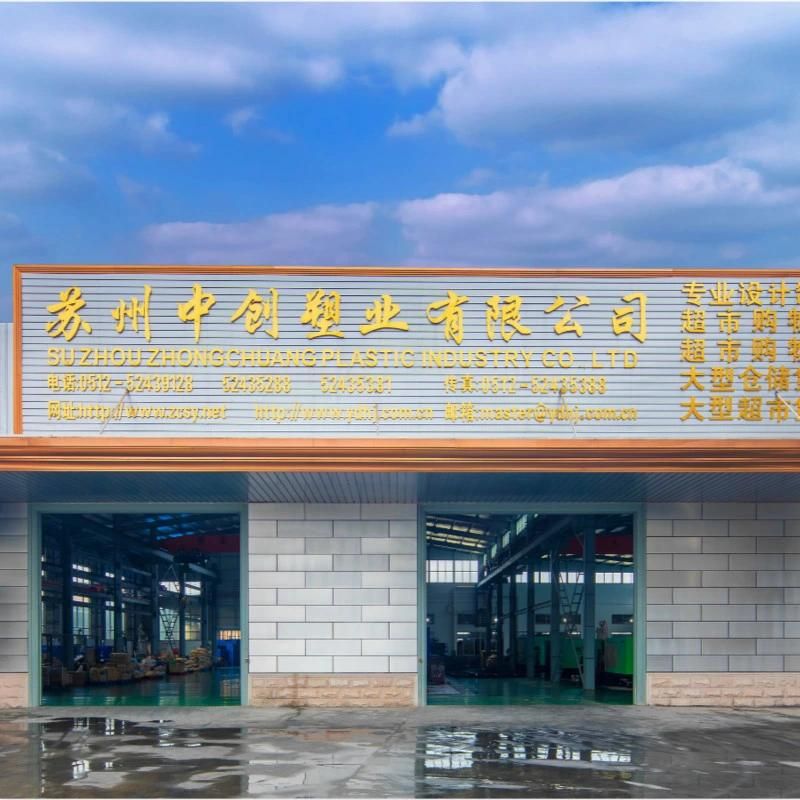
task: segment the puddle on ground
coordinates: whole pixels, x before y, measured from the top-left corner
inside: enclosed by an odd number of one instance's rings
[[[800,796],[797,755],[800,744],[800,719],[709,729],[684,729],[635,735],[607,727],[506,727],[498,724],[414,725],[413,718],[394,728],[379,724],[374,727],[313,726],[298,717],[279,730],[263,724],[197,727],[167,719],[136,721],[95,716],[75,716],[7,723],[0,741],[4,769],[0,777],[0,797],[143,797],[438,797],[773,797]]]
[[[417,796],[485,796],[489,797],[540,796],[637,796],[634,788],[621,787],[621,782],[630,781],[639,770],[635,739],[625,737],[589,736],[547,728],[502,731],[451,726],[426,728],[418,739]]]

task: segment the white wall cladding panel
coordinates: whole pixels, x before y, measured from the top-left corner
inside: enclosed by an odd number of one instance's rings
[[[0,673],[25,673],[28,669],[28,571],[27,567],[28,539],[28,511],[26,503],[0,503],[0,589]]]
[[[790,535],[781,535],[789,521],[778,513],[791,514],[793,504],[758,502],[759,519],[753,519],[757,511],[754,503],[716,501],[699,503],[652,503],[647,505],[647,560],[648,564],[647,647],[649,672],[721,671],[728,672],[792,671],[795,667],[787,659],[800,651],[800,626],[796,602],[800,600],[800,571],[793,570],[796,539]],[[653,568],[665,555],[671,555],[673,567]],[[752,488],[738,499],[754,499]],[[766,547],[756,553],[756,544],[764,543]],[[674,536],[666,535],[668,522]],[[671,587],[671,596],[661,587]],[[670,662],[663,656],[675,656]]]
[[[13,372],[13,337],[12,332],[13,328],[10,323],[0,323],[0,436],[6,436],[11,434],[13,430],[13,389],[14,385]]]
[[[298,505],[276,504],[277,532],[275,539],[250,538],[249,584],[250,588],[250,655],[252,672],[331,672],[372,671],[379,672],[416,671],[417,641],[417,619],[416,570],[395,571],[389,553],[374,553],[370,546],[377,541],[390,542],[386,534],[390,520],[416,515],[415,504],[345,504],[328,507],[335,520],[323,516],[320,504],[307,503]],[[273,543],[292,542],[297,552],[281,555],[279,547],[276,562],[253,555],[264,541]],[[341,520],[357,520],[349,538],[320,537],[316,526],[334,527]],[[270,504],[249,504],[249,518],[270,521]],[[416,539],[404,540],[402,558],[416,559]],[[277,594],[266,598],[259,593],[269,586],[278,586]],[[282,575],[291,575],[292,587],[282,588]],[[397,583],[414,585],[414,589],[390,589]],[[347,545],[340,554],[336,545]],[[261,661],[272,656],[275,662]]]
[[[796,409],[800,356],[789,350],[791,312],[797,312],[796,278],[788,279],[785,305],[770,303],[769,286],[779,280],[752,275],[763,286],[762,309],[777,312],[777,331],[753,332],[753,307],[740,304],[739,278],[727,279],[734,292],[734,310],[741,313],[740,332],[730,337],[741,344],[733,392],[717,393],[733,400],[733,420],[710,420],[710,367],[729,365],[720,359],[717,311],[706,292],[701,302],[706,314],[706,334],[682,334],[681,313],[690,306],[681,288],[691,277],[540,277],[532,270],[529,277],[397,276],[377,277],[217,273],[206,274],[128,273],[119,269],[106,274],[23,273],[23,433],[49,435],[187,436],[481,438],[784,438],[798,429],[793,411],[781,422],[768,416],[775,392],[765,384],[768,367],[787,367],[790,381],[781,394]],[[150,352],[181,351],[192,361],[195,352],[257,351],[266,354],[266,366],[48,366],[48,351],[82,354],[82,348],[147,360]],[[272,287],[279,291],[279,338],[246,333],[242,319],[229,321],[252,287],[266,297]],[[80,288],[86,304],[79,313],[92,327],[91,333],[80,330],[70,342],[49,336],[44,329],[56,317],[46,309],[71,287]],[[341,298],[340,337],[307,338],[315,329],[301,322],[308,293],[338,291]],[[522,298],[520,322],[532,332],[502,340],[498,323],[493,340],[487,336],[486,300],[493,296]],[[144,285],[152,286],[150,308],[151,342],[129,328],[118,334],[111,313],[121,299],[142,298]],[[463,306],[463,341],[446,340],[444,326],[427,320],[428,305],[446,298],[448,290],[470,299]],[[409,329],[360,334],[366,311],[384,294],[391,295]],[[180,321],[176,308],[190,298],[194,282],[217,299],[202,321],[200,341],[195,342],[193,324]],[[291,392],[274,394],[264,384],[254,393],[223,393],[222,384],[225,375],[291,378]],[[192,376],[191,393],[145,391],[137,384],[126,394],[127,374]],[[705,340],[707,361],[698,365],[702,389],[681,390],[689,364],[681,359],[681,342],[685,337]],[[369,392],[362,386],[323,394],[321,378],[391,378],[391,393]],[[109,375],[108,392],[63,391],[63,380],[84,374]],[[547,378],[606,378],[606,392],[591,394],[588,382],[540,392],[531,387]],[[83,416],[76,420],[48,419],[48,401],[72,402]],[[635,409],[636,420],[600,421],[587,418],[598,409]],[[611,328],[614,309],[634,308],[632,330],[615,334]],[[763,420],[739,419],[739,401],[760,396]],[[777,357],[753,360],[753,338],[775,340]],[[647,296],[645,342],[633,338],[641,331],[638,301],[621,299],[637,291]],[[739,373],[752,365],[762,373],[759,392],[748,391]],[[631,369],[610,366],[610,351],[635,353],[637,365]],[[569,351],[575,363],[568,368],[550,367],[547,351]],[[556,333],[553,328],[568,312],[584,333]],[[703,420],[680,420],[690,396],[697,399]],[[224,407],[224,418],[203,421],[200,417],[210,406]],[[433,353],[453,366],[429,367]],[[392,419],[398,408],[421,419]],[[570,310],[584,294],[591,304]],[[565,301],[559,309],[546,313],[559,296]],[[314,366],[288,365],[295,356]],[[167,413],[188,415],[180,420],[158,417]],[[717,280],[699,278],[708,290]]]

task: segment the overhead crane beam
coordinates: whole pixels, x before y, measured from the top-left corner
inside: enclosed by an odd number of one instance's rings
[[[218,576],[216,572],[194,563],[190,562],[183,562],[183,565],[189,570],[197,574],[211,579],[216,580]]]
[[[552,537],[556,535],[568,527],[571,523],[571,517],[560,517],[550,528],[539,534],[531,541],[517,552],[512,555],[478,582],[477,586],[479,588],[489,583],[529,554],[539,549]]]
[[[130,535],[123,533],[115,534],[113,530],[101,525],[82,514],[75,514],[81,517],[80,524],[82,530],[89,529],[92,536],[114,545],[119,539],[127,550],[159,559],[167,562],[171,562],[175,559],[171,554],[159,549],[149,547]]]

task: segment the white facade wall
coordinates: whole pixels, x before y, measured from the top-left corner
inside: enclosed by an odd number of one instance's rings
[[[25,503],[0,503],[0,707],[28,705],[28,657],[28,509]]]
[[[649,673],[763,673],[800,672],[800,503],[671,503],[647,506],[647,667]]]
[[[298,673],[417,673],[417,506],[413,504],[295,504],[250,504],[248,517],[249,623],[249,670],[251,675]]]
[[[0,436],[11,436],[13,428],[13,412],[14,404],[13,391],[14,387],[13,372],[13,327],[11,323],[0,323]]]

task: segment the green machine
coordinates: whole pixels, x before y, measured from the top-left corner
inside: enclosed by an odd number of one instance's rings
[[[634,648],[633,636],[611,636],[609,639],[596,641],[597,655],[597,663],[604,665],[603,673],[614,682],[626,682],[632,680],[633,672]],[[562,670],[577,671],[579,663],[583,663],[583,641],[581,637],[562,634],[560,655]],[[549,637],[539,635],[534,638],[535,665],[537,673],[547,675],[549,668],[550,647]]]
[[[562,670],[568,670],[577,672],[580,664],[582,667],[583,659],[583,641],[581,637],[565,634],[561,634],[561,640],[560,657]]]
[[[533,638],[534,644],[534,657],[535,669],[537,673],[546,671],[549,660],[549,639],[541,635],[538,635]]]
[[[604,643],[605,647],[604,659],[605,673],[622,678],[632,678],[634,670],[634,659],[633,636],[610,636]]]
[[[583,643],[582,638],[565,634],[561,634],[561,642],[560,655],[562,670],[578,670],[578,664],[583,658]],[[549,670],[550,644],[549,637],[539,635],[534,638],[535,661],[536,671],[547,674]]]

